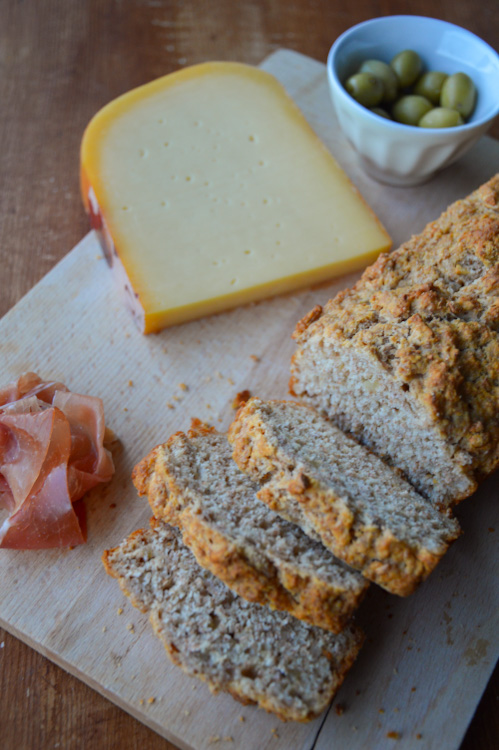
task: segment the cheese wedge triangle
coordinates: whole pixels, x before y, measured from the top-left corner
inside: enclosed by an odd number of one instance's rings
[[[216,62],[193,66],[151,82],[112,101],[95,116],[86,129],[81,148],[81,178],[83,199],[96,228],[101,229],[108,257],[117,273],[142,330],[147,334],[168,326],[291,290],[360,268],[390,246],[389,236],[280,84],[269,74],[251,66],[234,63]]]

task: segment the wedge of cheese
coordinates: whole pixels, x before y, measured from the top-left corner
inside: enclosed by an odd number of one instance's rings
[[[116,268],[131,307],[145,333],[324,280],[361,267],[391,245],[386,232],[280,84],[270,74],[243,64],[217,62],[192,66],[131,91],[107,105],[92,119],[84,134],[81,151],[81,177],[83,198],[94,227],[101,230],[109,262]]]

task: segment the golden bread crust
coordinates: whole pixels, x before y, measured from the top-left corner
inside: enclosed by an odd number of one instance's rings
[[[227,591],[222,594],[223,585],[219,583],[213,587],[197,565],[183,556],[181,564],[177,556],[180,551],[178,533],[156,518],[151,518],[151,530],[138,530],[125,539],[119,547],[106,551],[103,557],[107,572],[118,580],[122,590],[149,618],[154,631],[162,642],[170,659],[186,673],[205,682],[213,693],[224,691],[243,704],[256,704],[285,721],[291,720],[303,722],[311,720],[323,711],[334,696],[355,659],[365,638],[360,628],[349,625],[339,637],[316,630],[313,634],[304,632],[306,627],[291,622],[292,618],[271,617],[265,610],[253,609]],[[304,662],[310,662],[309,678],[316,670],[315,663],[319,653],[321,675],[312,689],[316,691],[305,700],[294,701],[274,687],[275,676],[271,675],[267,660],[276,656],[254,639],[266,632],[285,648],[290,644],[282,639],[295,635],[305,647]],[[200,593],[206,597],[208,610],[223,622],[213,641],[211,628],[208,632],[202,621],[193,641],[185,640],[182,625],[177,629],[177,622],[188,624],[196,613],[190,610]],[[234,634],[234,642],[231,647],[238,651],[231,666],[231,649],[227,650],[228,634]],[[206,657],[213,648],[216,653],[213,661],[196,656],[200,650]],[[168,607],[170,585],[174,589],[172,609]],[[188,571],[184,581],[169,580]],[[189,584],[195,588],[194,597],[188,598]],[[299,684],[297,675],[290,680],[296,683],[295,690]],[[247,650],[252,638],[255,649]],[[236,612],[239,608],[244,610],[240,617]],[[227,659],[229,668],[223,668]]]
[[[140,495],[146,495],[155,517],[181,529],[183,543],[192,550],[198,563],[213,574],[239,595],[250,601],[287,611],[295,617],[308,623],[336,633],[341,631],[366,593],[368,584],[359,591],[329,584],[318,576],[304,576],[299,567],[282,563],[277,567],[269,558],[263,567],[256,567],[249,558],[243,542],[234,544],[200,515],[197,505],[184,501],[184,491],[169,468],[167,453],[181,442],[188,447],[190,439],[217,432],[196,420],[188,435],[178,431],[163,445],[158,446],[134,468],[133,480]]]
[[[335,347],[348,349],[378,361],[396,387],[407,393],[421,417],[448,445],[456,463],[471,480],[462,493],[453,498],[454,503],[472,493],[478,481],[493,471],[499,464],[499,174],[468,197],[453,204],[435,221],[392,253],[380,255],[351,289],[344,290],[326,304],[321,315],[306,316],[298,323],[295,335],[300,347],[293,357],[290,390],[293,395],[304,396],[300,382],[300,370],[310,365],[301,357],[308,344],[334,342]]]
[[[229,430],[229,440],[233,447],[233,457],[239,467],[257,481],[264,481],[257,496],[274,511],[286,516],[291,501],[300,503],[307,519],[326,547],[337,557],[361,572],[364,576],[392,593],[402,596],[410,595],[436,566],[448,547],[443,544],[437,553],[430,551],[422,544],[409,544],[380,523],[363,525],[344,498],[311,471],[305,474],[296,457],[282,446],[269,430],[260,409],[260,399],[251,398],[238,412]],[[282,401],[275,401],[270,404],[289,403]],[[310,408],[296,404],[301,409]]]

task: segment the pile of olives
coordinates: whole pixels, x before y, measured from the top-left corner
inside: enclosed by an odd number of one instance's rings
[[[462,125],[472,113],[476,102],[476,88],[470,77],[461,71],[450,75],[437,71],[423,72],[423,64],[419,55],[414,51],[409,49],[396,54],[389,64],[376,59],[369,59],[363,62],[358,71],[346,81],[345,88],[354,99],[377,115],[408,125],[430,128],[444,128]]]

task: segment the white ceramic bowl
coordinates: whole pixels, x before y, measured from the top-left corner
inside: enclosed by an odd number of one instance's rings
[[[373,19],[352,27],[338,38],[329,52],[327,66],[330,89],[337,116],[343,133],[356,149],[367,172],[377,180],[395,185],[413,185],[426,181],[438,170],[450,164],[468,150],[489,127],[499,111],[499,55],[486,43],[470,32],[452,24],[432,18],[416,16],[387,16]],[[467,123],[453,128],[429,129],[403,125],[375,115],[354,100],[344,88],[344,83],[366,59],[375,58],[389,62],[396,53],[408,48],[416,50],[422,59],[426,70],[438,70],[449,74],[461,71],[467,73],[473,80],[478,92],[475,110]]]

